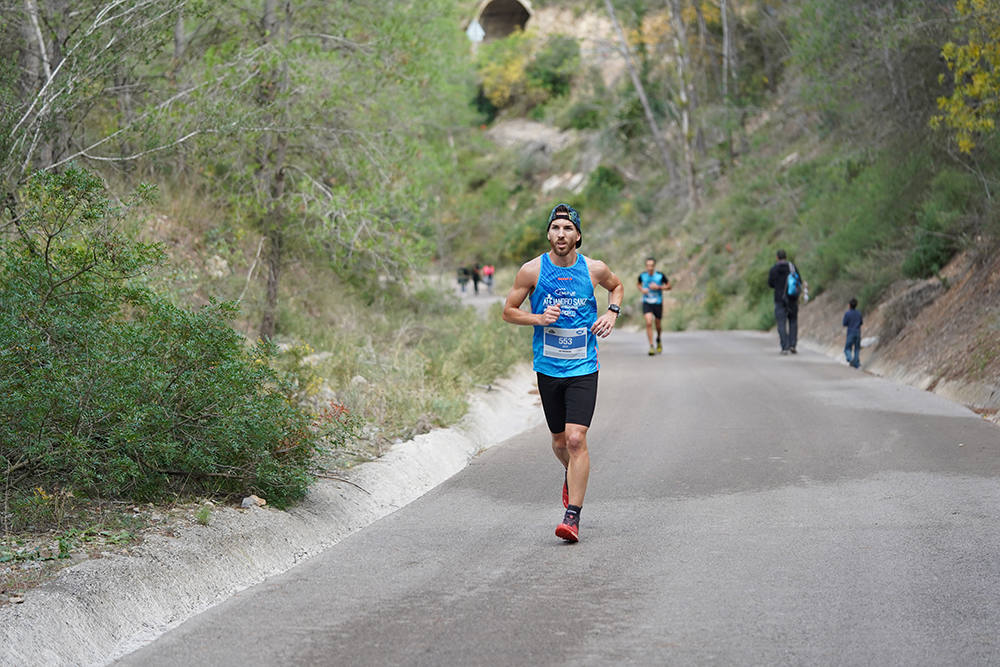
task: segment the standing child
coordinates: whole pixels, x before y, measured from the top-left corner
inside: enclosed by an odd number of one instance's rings
[[[857,305],[857,299],[853,298],[849,302],[849,308],[845,313],[843,317],[843,326],[847,327],[846,340],[844,350],[847,362],[854,368],[859,368],[860,364],[861,332],[861,326],[863,322],[861,313],[856,309]]]

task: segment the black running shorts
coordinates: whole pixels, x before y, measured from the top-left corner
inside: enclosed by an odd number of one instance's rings
[[[662,303],[652,304],[644,302],[642,304],[642,310],[643,314],[648,313],[652,313],[655,319],[659,320],[662,319]]]
[[[596,403],[598,380],[598,371],[587,375],[568,377],[554,377],[537,373],[538,388],[549,430],[554,434],[564,432],[567,423],[590,426]]]

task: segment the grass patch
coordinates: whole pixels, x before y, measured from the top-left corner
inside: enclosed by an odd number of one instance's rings
[[[294,332],[295,341],[306,341],[315,352],[307,356],[308,372],[301,370],[304,357],[291,344],[283,355],[299,367],[299,374],[308,377],[306,393],[322,393],[362,420],[366,441],[357,453],[377,454],[391,442],[454,423],[466,413],[468,394],[506,374],[512,366],[530,358],[530,328],[512,326],[501,321],[499,303],[483,315],[462,304],[454,296],[450,275],[420,288],[397,283],[385,283],[370,303],[346,289],[329,289],[332,276],[313,273],[309,281],[295,281],[302,287],[288,296],[282,316],[283,331]]]

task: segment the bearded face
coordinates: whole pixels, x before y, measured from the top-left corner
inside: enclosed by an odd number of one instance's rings
[[[550,224],[548,232],[548,239],[553,253],[557,256],[564,257],[570,254],[576,247],[576,243],[580,238],[580,234],[575,226],[571,221],[564,219],[555,219]]]

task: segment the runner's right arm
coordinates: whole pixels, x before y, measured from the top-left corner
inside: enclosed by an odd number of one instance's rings
[[[546,325],[554,323],[558,319],[560,310],[558,305],[549,306],[543,313],[537,314],[521,310],[521,305],[536,285],[540,269],[540,261],[536,259],[525,263],[519,270],[515,278],[513,286],[506,299],[503,311],[503,318],[505,322],[521,325]]]

